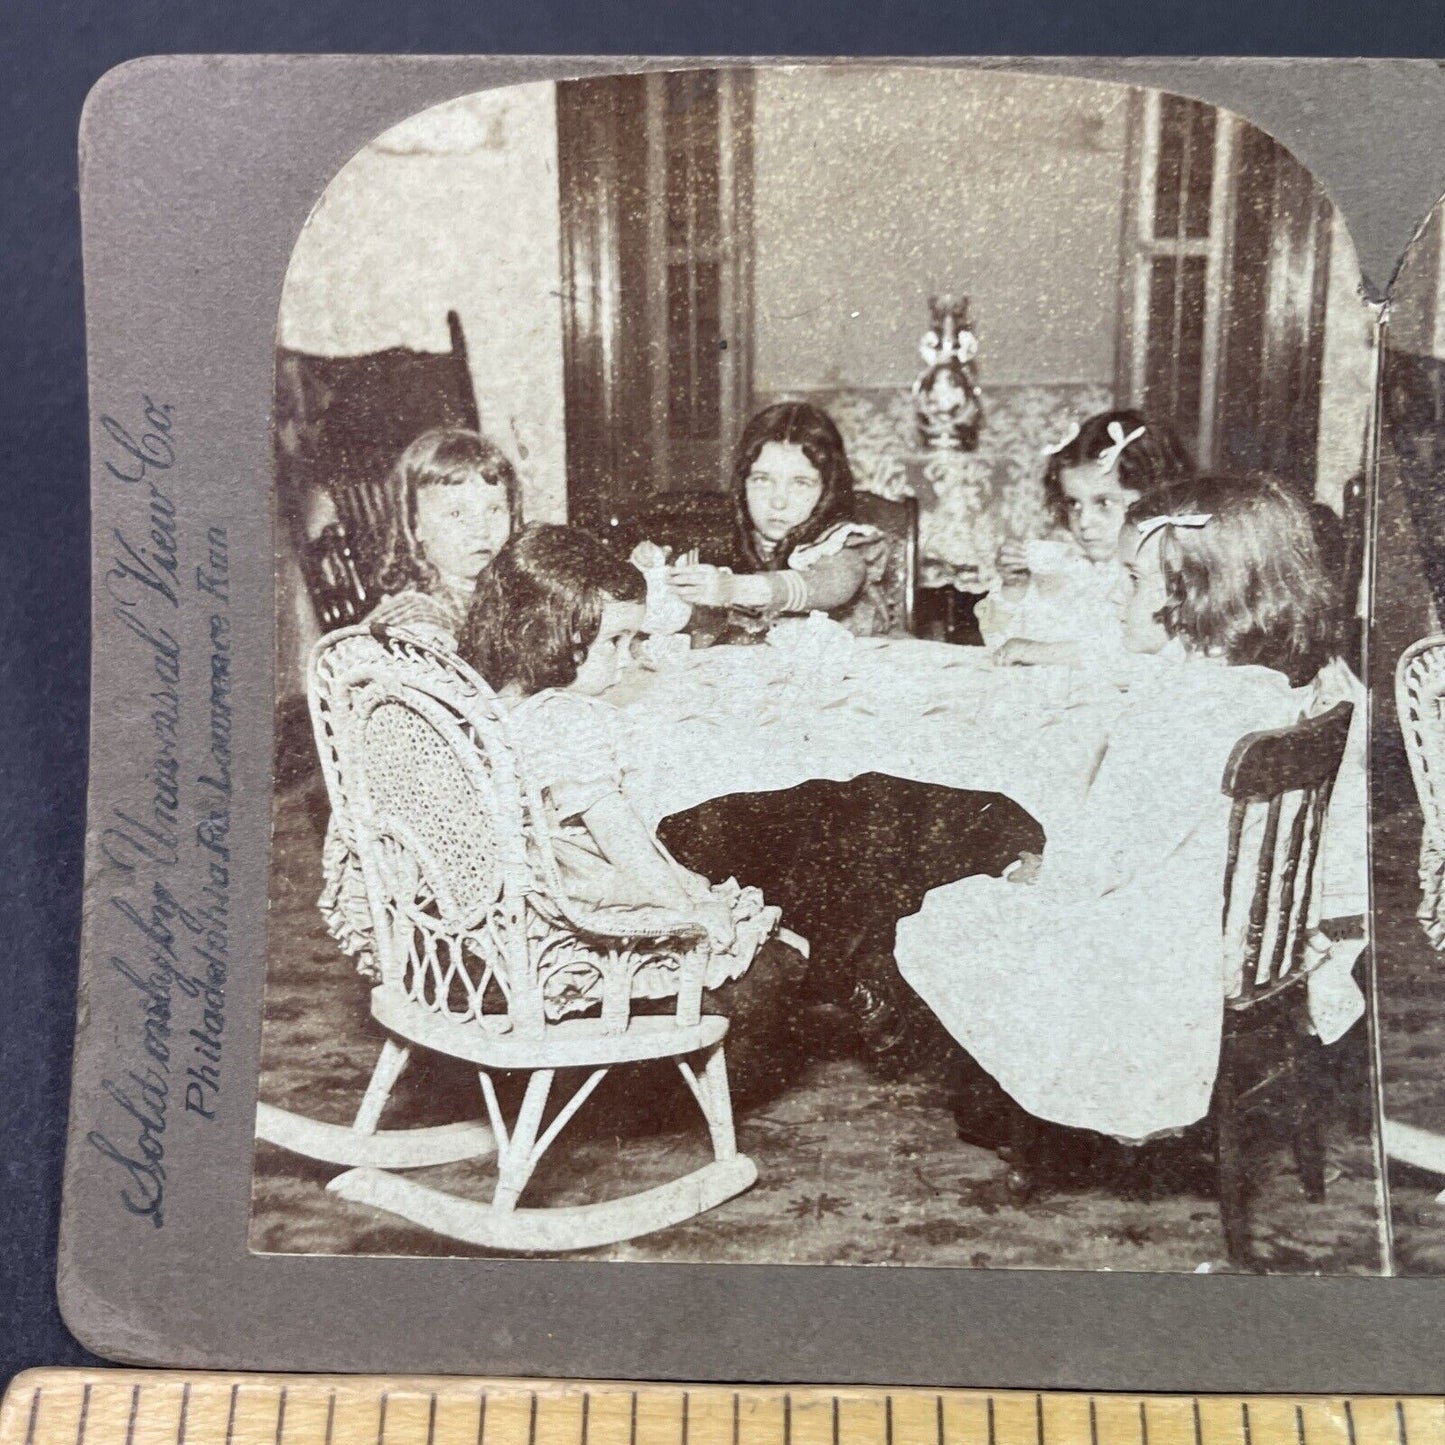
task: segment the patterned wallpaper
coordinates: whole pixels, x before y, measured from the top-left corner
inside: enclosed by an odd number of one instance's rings
[[[758,407],[782,400],[807,400],[827,410],[842,432],[859,486],[893,499],[910,494],[919,497],[923,586],[955,586],[971,592],[985,591],[997,580],[993,560],[1003,540],[1039,536],[1049,528],[1042,501],[1043,449],[1062,438],[1070,423],[1114,406],[1111,388],[1096,383],[983,387],[984,423],[976,451],[962,454],[927,454],[918,448],[911,395],[906,388],[859,388],[781,392],[756,398]]]

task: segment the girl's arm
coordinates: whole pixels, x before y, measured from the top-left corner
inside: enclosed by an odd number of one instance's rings
[[[677,570],[671,577],[672,588],[687,601],[702,606],[723,607],[734,606],[756,610],[795,613],[818,611],[829,612],[845,606],[859,594],[867,579],[867,563],[856,548],[845,547],[836,553],[816,560],[804,571],[789,569],[749,574],[735,574],[723,569],[702,565]]]
[[[620,791],[613,791],[598,800],[581,815],[584,824],[606,859],[636,885],[638,896],[647,898],[653,905],[685,912],[691,903],[676,872],[658,847],[652,835]]]
[[[697,899],[688,894],[678,871],[660,849],[653,836],[621,792],[613,790],[582,813],[582,821],[608,862],[635,884],[639,895],[655,906],[669,908],[704,925],[715,944],[725,948],[731,946],[735,931],[732,916],[726,904],[712,898]]]

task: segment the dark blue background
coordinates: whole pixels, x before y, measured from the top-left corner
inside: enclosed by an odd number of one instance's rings
[[[66,1333],[55,1307],[54,1256],[73,1015],[87,747],[88,588],[88,472],[83,316],[76,189],[76,129],[82,101],[97,76],[128,57],[158,52],[457,52],[731,54],[1224,54],[1434,56],[1445,54],[1445,8],[1435,0],[1374,0],[1368,5],[1307,0],[1091,0],[894,0],[852,5],[778,4],[776,0],[715,0],[693,7],[670,0],[474,0],[458,5],[400,0],[262,0],[229,7],[216,0],[152,0],[148,3],[6,0],[0,32],[0,443],[0,1054],[0,1383],[29,1365],[85,1363],[90,1357]]]

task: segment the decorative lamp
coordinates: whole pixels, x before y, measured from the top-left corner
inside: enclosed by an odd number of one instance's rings
[[[919,349],[926,366],[912,387],[920,446],[931,452],[951,453],[974,450],[983,418],[975,361],[979,347],[968,317],[968,297],[958,298],[946,294],[929,299],[931,326],[922,338]]]

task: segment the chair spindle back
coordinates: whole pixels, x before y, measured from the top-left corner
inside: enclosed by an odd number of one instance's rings
[[[1325,713],[1288,727],[1249,734],[1237,743],[1224,770],[1223,791],[1232,799],[1224,889],[1223,930],[1231,965],[1237,959],[1241,970],[1237,990],[1228,1001],[1233,1008],[1248,1007],[1295,981],[1303,969],[1318,893],[1317,865],[1327,806],[1347,743],[1353,706],[1343,701]]]

